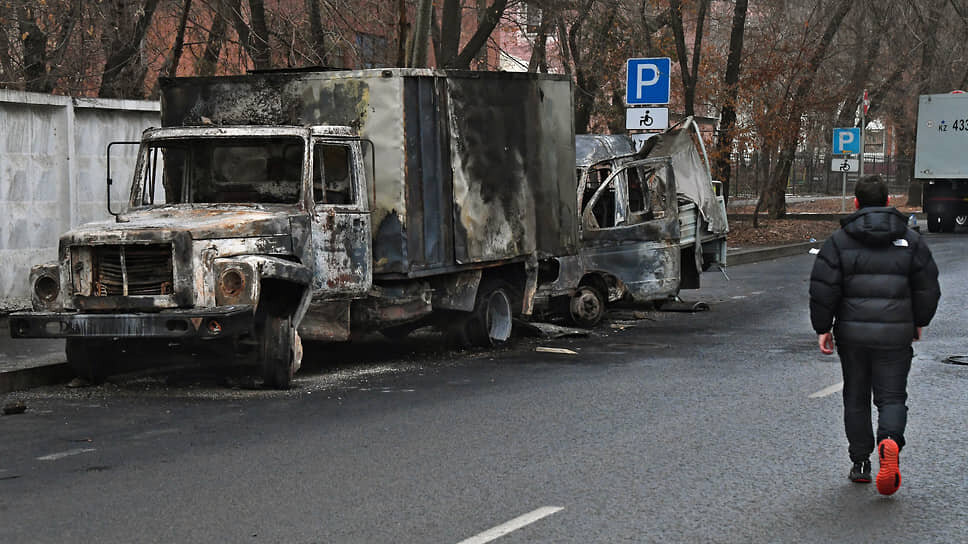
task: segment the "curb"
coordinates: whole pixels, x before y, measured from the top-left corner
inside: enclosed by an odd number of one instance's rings
[[[10,371],[0,372],[0,394],[28,389],[36,387],[66,383],[75,376],[68,364],[63,362],[42,365]],[[759,249],[739,250],[727,254],[727,266],[734,266],[776,259],[805,253],[812,247],[818,247],[824,242],[822,240],[815,242],[807,242]]]
[[[752,263],[808,253],[808,250],[815,247],[819,249],[825,240],[819,240],[815,242],[806,242],[766,248],[745,250],[739,250],[733,253],[727,253],[727,267]]]
[[[69,382],[75,375],[67,363],[55,363],[0,373],[0,394],[43,386]]]

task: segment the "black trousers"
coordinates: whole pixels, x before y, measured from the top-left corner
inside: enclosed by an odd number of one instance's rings
[[[853,462],[860,462],[868,459],[875,447],[875,440],[872,430],[871,407],[871,396],[878,411],[877,443],[886,438],[892,438],[900,448],[904,446],[904,433],[907,417],[907,380],[914,351],[911,347],[895,349],[877,349],[840,344],[836,347],[841,360],[844,382],[843,394],[845,427],[848,440],[850,457]]]

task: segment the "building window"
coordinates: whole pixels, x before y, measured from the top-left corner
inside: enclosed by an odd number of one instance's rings
[[[356,44],[361,68],[367,69],[372,68],[378,68],[386,66],[386,56],[388,44],[387,37],[370,34],[362,33],[357,35],[356,40]]]

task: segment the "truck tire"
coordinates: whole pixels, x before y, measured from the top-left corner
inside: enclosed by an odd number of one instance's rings
[[[73,372],[79,377],[84,379],[93,384],[100,384],[104,382],[110,371],[109,367],[113,360],[110,341],[100,339],[67,337],[65,350],[68,363]]]
[[[604,316],[606,311],[606,302],[604,297],[599,289],[591,285],[586,284],[579,287],[569,301],[567,315],[569,322],[576,326],[584,328],[592,328],[599,323]]]
[[[968,224],[968,215],[963,214],[959,214],[954,217],[954,230],[963,230]]]
[[[928,214],[927,219],[927,225],[929,233],[938,233],[941,229],[941,218],[937,215],[932,214]]]
[[[464,347],[485,347],[496,346],[506,343],[511,337],[513,319],[511,287],[503,281],[483,281],[478,290],[474,309],[470,314],[456,320],[451,326],[448,332],[451,343]]]
[[[295,371],[295,357],[293,344],[295,331],[292,325],[291,316],[270,316],[266,317],[260,341],[260,354],[263,378],[265,387],[283,390],[290,388]]]
[[[941,232],[953,232],[955,225],[955,217],[952,215],[942,215],[940,219],[941,227]]]

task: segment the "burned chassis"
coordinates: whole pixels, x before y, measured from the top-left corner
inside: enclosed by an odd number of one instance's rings
[[[23,338],[66,338],[68,361],[78,374],[97,383],[112,369],[110,364],[134,338],[164,339],[178,343],[209,342],[225,338],[256,346],[266,385],[287,389],[301,359],[301,344],[296,328],[309,306],[314,273],[310,245],[312,198],[310,172],[313,137],[356,143],[353,162],[362,162],[357,140],[346,127],[234,127],[161,129],[146,130],[130,198],[131,211],[116,216],[116,221],[87,224],[60,237],[58,262],[34,267],[30,275],[35,311],[10,314],[11,336]],[[146,148],[157,142],[240,137],[284,137],[301,139],[304,151],[300,171],[299,201],[290,205],[184,204],[144,207],[144,183],[150,168]],[[366,213],[366,198],[342,208],[353,216]],[[363,194],[359,175],[353,178],[356,194]],[[356,163],[353,172],[362,171]]]

